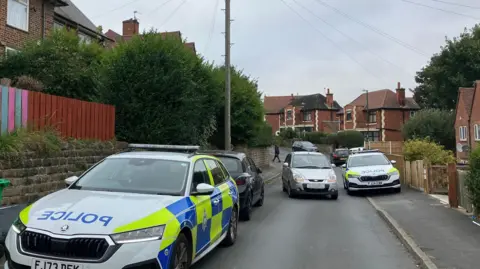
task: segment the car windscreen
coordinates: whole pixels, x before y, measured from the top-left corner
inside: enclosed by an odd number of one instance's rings
[[[389,165],[390,161],[382,154],[374,154],[364,155],[358,154],[353,157],[349,157],[349,161],[348,166],[351,167],[369,166],[380,165]]]
[[[292,168],[303,168],[307,169],[308,168],[315,169],[322,168],[326,169],[327,168],[331,169],[331,165],[329,161],[324,155],[312,154],[297,154],[299,155],[294,155],[292,159]]]
[[[306,141],[308,142],[302,142],[302,145],[308,147],[313,147],[314,145],[310,142]]]
[[[349,154],[349,150],[337,150],[336,149],[335,154],[342,155],[348,155]]]
[[[183,195],[185,184],[189,169],[189,162],[155,159],[132,158],[113,158],[106,159],[94,167],[82,176],[71,188],[75,189],[105,191],[137,193],[167,195]]]
[[[230,174],[235,173],[242,173],[243,171],[242,164],[240,160],[232,157],[218,156],[216,156],[217,158],[221,160],[227,170]]]

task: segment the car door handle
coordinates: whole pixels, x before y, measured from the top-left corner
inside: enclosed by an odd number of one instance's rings
[[[213,203],[214,205],[218,205],[219,201],[219,199],[215,199],[214,201],[213,199]]]
[[[233,193],[230,189],[229,194],[229,195],[233,195]]]

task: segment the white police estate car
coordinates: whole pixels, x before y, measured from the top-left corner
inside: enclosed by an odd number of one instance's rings
[[[354,191],[381,189],[392,189],[396,192],[400,192],[401,188],[399,171],[392,165],[396,162],[393,160],[389,160],[382,152],[365,150],[353,155],[349,155],[346,164],[342,165],[344,180],[344,187],[349,195]]]
[[[221,162],[216,157],[185,152],[171,152],[181,150],[197,150],[197,146],[130,145],[136,149],[155,148],[163,152],[154,151],[126,152],[110,156],[95,165],[78,178],[73,177],[66,180],[69,187],[44,197],[23,210],[9,231],[6,240],[6,258],[5,269],[95,269],[188,268],[222,242],[227,245],[233,245],[237,237],[238,195],[237,186]]]

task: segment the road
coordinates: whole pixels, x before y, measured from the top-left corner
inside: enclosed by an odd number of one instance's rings
[[[240,223],[238,236],[236,244],[229,248],[218,248],[194,265],[193,269],[218,269],[222,268],[239,269],[256,269],[267,268],[290,269],[310,269],[317,268],[340,269],[378,269],[412,269],[417,268],[415,262],[377,214],[365,197],[349,197],[342,187],[337,202],[325,199],[311,198],[290,199],[286,194],[282,192],[280,179],[276,181],[267,187],[265,204],[253,212],[252,220]],[[336,168],[339,181],[341,180],[340,169]]]

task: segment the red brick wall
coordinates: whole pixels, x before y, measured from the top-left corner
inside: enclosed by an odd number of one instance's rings
[[[29,23],[28,32],[11,27],[7,25],[7,6],[8,0],[0,0],[0,53],[3,54],[5,46],[7,46],[16,49],[20,49],[24,45],[25,41],[38,40],[42,38],[43,25],[42,21],[43,5],[43,0],[30,0],[29,19]],[[52,4],[45,0],[46,22],[45,26],[47,34],[52,29],[53,25],[54,8]]]
[[[470,138],[472,149],[474,149],[479,145],[477,145],[480,141],[476,141],[475,139],[474,126],[476,124],[480,125],[480,81],[477,81],[474,97],[472,109],[470,127]]]
[[[402,141],[403,139],[401,131],[404,121],[405,123],[408,119],[406,114],[409,114],[401,110],[384,110],[385,123],[384,127],[385,131],[385,140],[383,141]]]
[[[272,127],[272,134],[275,134],[280,128],[279,120],[280,118],[280,114],[267,114],[269,115],[265,115],[266,120]]]
[[[469,117],[463,101],[462,94],[460,93],[458,100],[456,113],[455,124],[455,130],[456,144],[468,145],[470,143],[467,141],[460,141],[459,133],[460,131],[460,126],[468,126],[468,117]],[[468,153],[464,152],[456,152],[457,160],[467,160],[468,158]],[[472,116],[473,115],[475,108],[473,108],[472,112]],[[480,113],[480,111],[477,111],[477,113]],[[472,135],[474,135],[472,131],[471,130]]]

